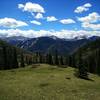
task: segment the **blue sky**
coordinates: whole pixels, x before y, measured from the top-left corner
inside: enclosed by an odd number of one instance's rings
[[[14,36],[19,35],[23,36],[36,37],[43,36],[54,35],[61,38],[73,38],[77,36],[89,36],[96,35],[100,36],[100,8],[99,3],[100,5],[100,0],[0,0],[0,35],[3,36]]]

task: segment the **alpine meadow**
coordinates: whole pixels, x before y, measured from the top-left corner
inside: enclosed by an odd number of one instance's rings
[[[100,0],[1,0],[0,3],[0,100],[100,100],[100,4]]]

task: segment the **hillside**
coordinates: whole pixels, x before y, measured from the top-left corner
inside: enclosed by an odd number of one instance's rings
[[[81,52],[85,59],[86,58],[89,56],[92,56],[94,53],[95,52],[100,49],[100,38],[98,39],[97,39],[94,41],[89,42],[83,46],[82,46],[75,52],[73,53],[76,55],[78,55],[80,51],[81,51]]]
[[[0,100],[100,100],[100,77],[91,74],[89,77],[94,81],[85,80],[76,78],[73,74],[75,69],[69,67],[67,68],[58,68],[57,66],[53,66],[47,65],[41,64],[43,65],[35,65],[24,68],[17,69],[13,70],[0,71]]]

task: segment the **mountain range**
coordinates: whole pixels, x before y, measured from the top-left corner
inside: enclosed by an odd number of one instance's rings
[[[91,41],[93,41],[97,39],[98,38],[100,37],[94,36],[89,38],[85,38],[77,39],[79,38],[71,39],[67,40],[69,39],[61,39],[54,36],[50,36],[46,37],[45,35],[45,37],[31,38],[22,37],[18,36],[18,37],[16,36],[14,37],[5,37],[4,39],[4,37],[0,39],[7,41],[9,43],[18,47],[26,50],[32,52],[40,52],[46,54],[44,53],[49,53],[54,54],[55,52],[55,50],[57,50],[59,55],[66,55],[71,54],[77,50],[79,48]]]

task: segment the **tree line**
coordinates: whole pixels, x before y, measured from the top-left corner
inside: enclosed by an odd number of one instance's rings
[[[16,48],[16,47],[9,46],[4,45],[0,46],[0,69],[10,69],[15,68],[24,67],[28,65],[34,64],[43,63],[54,65],[68,65],[68,60],[67,58],[69,57],[59,56],[57,50],[55,50],[55,54],[53,55],[49,53],[45,54],[38,52],[34,52],[36,53],[30,54],[26,53],[26,54],[22,51],[19,52]]]
[[[75,54],[68,56],[63,56],[59,55],[57,50],[56,49],[54,55],[50,54],[51,53],[44,54],[40,52],[38,52],[31,54],[25,54],[25,53],[21,51],[19,54],[18,51],[16,48],[17,47],[11,47],[3,45],[1,46],[0,47],[0,69],[10,69],[15,68],[24,67],[28,65],[40,63],[45,63],[53,65],[63,65],[74,67],[78,69],[78,73],[77,71],[78,76],[84,78],[88,77],[88,72],[94,73],[100,75],[100,49],[97,49],[89,55],[85,55],[85,57],[80,49],[78,52],[79,53],[75,55]],[[62,67],[64,66],[60,66]]]

